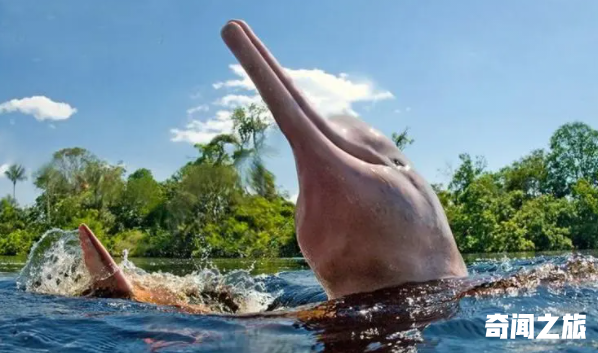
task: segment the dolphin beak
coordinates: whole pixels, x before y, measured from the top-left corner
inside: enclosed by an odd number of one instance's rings
[[[132,287],[118,266],[105,248],[89,228],[86,224],[79,225],[79,237],[84,259],[85,265],[92,277],[94,295],[100,296],[105,295],[112,297],[132,297]]]
[[[231,20],[222,28],[221,35],[224,41],[252,80],[264,101],[268,107],[281,130],[291,145],[298,163],[307,154],[310,159],[318,155],[328,159],[331,153],[337,153],[337,147],[325,136],[330,128],[326,121],[314,110],[284,71],[282,67],[245,22],[238,20]]]

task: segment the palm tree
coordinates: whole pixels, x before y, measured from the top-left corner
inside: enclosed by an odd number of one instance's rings
[[[274,175],[265,168],[262,157],[271,148],[265,144],[267,130],[274,126],[274,122],[267,116],[268,110],[263,102],[258,104],[251,104],[246,107],[242,107],[235,109],[231,117],[233,124],[233,130],[237,138],[236,147],[232,157],[235,166],[239,172],[245,175],[248,185],[256,192],[260,195],[266,198],[273,198],[276,194]],[[251,163],[248,169],[245,163],[248,159]]]
[[[26,175],[26,171],[24,167],[22,165],[14,164],[8,168],[5,172],[6,177],[13,183],[13,199],[17,200],[16,199],[15,195],[16,183],[27,179]]]

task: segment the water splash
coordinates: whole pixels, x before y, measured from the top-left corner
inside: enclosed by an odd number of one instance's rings
[[[274,296],[266,291],[265,284],[261,278],[251,276],[249,270],[236,270],[222,275],[218,269],[208,267],[183,276],[177,276],[167,272],[157,272],[149,273],[137,267],[132,262],[125,260],[120,265],[125,275],[136,288],[142,288],[146,291],[153,293],[163,293],[160,295],[175,298],[179,305],[199,305],[207,307],[209,312],[216,313],[237,313],[260,312],[266,310],[274,300]]]
[[[53,229],[46,232],[32,248],[26,262],[17,279],[17,287],[30,292],[71,296],[76,296],[81,294],[90,286],[91,278],[82,261],[82,253],[76,231],[65,231],[58,229]]]
[[[127,250],[124,250],[122,262],[118,265],[133,285],[135,291],[149,293],[150,297],[146,297],[150,302],[161,303],[150,296],[160,296],[179,306],[190,305],[201,305],[213,313],[244,313],[265,311],[274,300],[274,296],[266,290],[265,277],[261,276],[254,277],[250,275],[251,268],[232,271],[225,274],[221,273],[212,262],[204,260],[202,265],[193,273],[183,276],[177,276],[167,272],[148,273],[129,260]],[[64,231],[57,228],[45,233],[32,249],[28,257],[26,264],[18,276],[17,283],[18,288],[31,292],[67,296],[79,296],[89,292],[91,285],[91,276],[85,267],[77,231]]]

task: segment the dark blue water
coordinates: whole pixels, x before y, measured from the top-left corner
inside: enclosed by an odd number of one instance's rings
[[[244,261],[215,262],[208,268],[193,262],[158,260],[139,260],[136,267],[127,261],[128,272],[150,283],[163,281],[192,297],[191,287],[205,288],[225,288],[232,291],[240,309],[236,315],[190,315],[168,306],[158,306],[125,300],[84,297],[68,292],[68,286],[78,286],[67,281],[56,285],[56,274],[61,271],[59,265],[48,266],[53,270],[37,277],[35,286],[23,288],[23,278],[17,275],[25,260],[0,257],[0,352],[343,352],[390,351],[453,352],[551,351],[592,352],[598,348],[598,288],[596,284],[598,264],[592,256],[562,255],[468,260],[472,280],[411,285],[328,302],[313,275],[300,260],[263,261],[255,263]],[[564,315],[578,313],[586,315],[586,340],[531,340],[524,338],[502,340],[485,337],[486,314],[510,314],[515,313]],[[560,334],[563,323],[560,319],[550,332]],[[536,322],[535,335],[544,324]],[[252,311],[268,311],[261,314],[251,314]],[[42,262],[55,261],[46,257]]]

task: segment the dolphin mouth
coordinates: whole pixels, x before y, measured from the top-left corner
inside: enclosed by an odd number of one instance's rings
[[[126,297],[131,297],[133,292],[131,285],[111,256],[87,225],[81,224],[79,227],[79,235],[80,243],[83,253],[84,263],[92,278],[92,286],[91,291],[95,296]]]
[[[301,158],[301,154],[308,154],[312,158],[314,154],[324,157],[328,162],[332,161],[331,154],[335,156],[334,160],[350,163],[352,158],[363,162],[376,165],[390,166],[388,161],[373,151],[347,139],[334,129],[331,124],[316,111],[294,84],[283,68],[246,23],[240,20],[231,20],[222,28],[221,35],[227,45],[251,79],[273,115],[279,127],[291,145],[296,157]]]
[[[223,28],[221,32],[222,37],[225,42],[255,85],[258,91],[272,113],[276,121],[291,144],[296,145],[301,144],[301,137],[318,135],[322,133],[315,125],[311,115],[317,115],[292,82],[287,76],[282,67],[270,53],[244,21],[238,20],[231,20]]]

